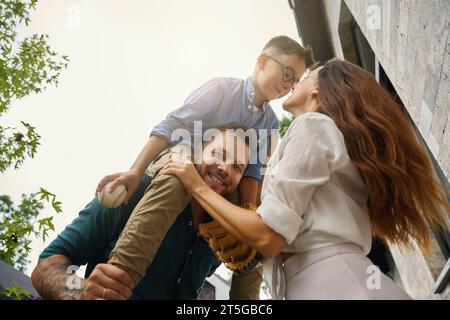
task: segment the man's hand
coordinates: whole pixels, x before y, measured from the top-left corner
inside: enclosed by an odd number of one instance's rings
[[[131,296],[134,285],[133,281],[129,275],[123,270],[113,265],[107,264],[98,264],[89,277],[86,282],[80,300],[127,300]]]
[[[128,201],[132,196],[137,189],[139,185],[141,176],[138,171],[139,170],[131,169],[128,171],[105,176],[100,182],[97,187],[95,194],[97,196],[108,182],[113,181],[113,182],[110,188],[110,192],[113,192],[117,186],[121,184],[125,185],[127,189],[127,195],[125,199],[124,204],[128,204]]]

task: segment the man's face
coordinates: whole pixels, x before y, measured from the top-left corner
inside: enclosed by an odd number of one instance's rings
[[[263,59],[264,63],[263,64],[259,63],[260,70],[258,74],[258,85],[261,92],[267,100],[271,100],[278,99],[284,96],[289,92],[293,85],[293,81],[287,82],[283,80],[283,74],[285,72],[286,67],[291,70],[287,72],[293,72],[295,79],[300,79],[305,70],[305,63],[303,59],[301,59],[295,55],[278,55],[269,52],[266,54],[262,54],[259,59]]]
[[[216,192],[223,195],[233,192],[237,187],[247,166],[249,157],[249,150],[243,139],[239,137],[232,131],[228,130],[223,132],[212,141],[204,146],[202,164],[196,166],[199,173],[203,180]]]

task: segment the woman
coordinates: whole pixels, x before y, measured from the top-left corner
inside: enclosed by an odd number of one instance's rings
[[[293,93],[283,104],[283,108],[293,114],[295,118],[270,160],[262,189],[262,203],[255,212],[250,212],[231,204],[208,188],[199,177],[192,164],[177,160],[170,161],[165,168],[165,173],[177,176],[214,219],[239,238],[261,252],[265,257],[275,257],[264,264],[265,277],[271,285],[273,298],[300,299],[408,299],[408,295],[382,274],[374,281],[370,261],[366,256],[370,250],[372,235],[389,242],[409,247],[411,238],[426,249],[429,244],[428,226],[448,226],[445,210],[449,208],[443,190],[434,177],[430,161],[416,139],[410,124],[400,108],[378,84],[370,73],[348,62],[332,59],[323,66],[312,71],[300,84],[296,84]]]

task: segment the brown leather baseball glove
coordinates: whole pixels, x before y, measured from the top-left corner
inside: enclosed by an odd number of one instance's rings
[[[219,260],[225,263],[226,267],[232,271],[240,273],[249,271],[261,265],[264,257],[258,252],[244,243],[226,230],[215,220],[205,223],[199,225],[199,233],[207,240],[209,245],[216,254]],[[249,204],[247,204],[240,206],[248,210],[256,210],[256,206]]]

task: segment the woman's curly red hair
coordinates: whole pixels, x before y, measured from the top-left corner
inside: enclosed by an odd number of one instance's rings
[[[318,75],[320,111],[333,119],[343,135],[350,158],[358,169],[367,188],[369,213],[374,229],[374,235],[389,242],[410,247],[410,237],[425,249],[429,249],[429,227],[448,227],[448,211],[450,206],[443,188],[436,178],[431,161],[415,136],[411,123],[400,107],[392,98],[389,93],[378,84],[372,74],[349,62],[333,59],[324,64]]]

